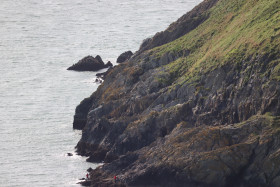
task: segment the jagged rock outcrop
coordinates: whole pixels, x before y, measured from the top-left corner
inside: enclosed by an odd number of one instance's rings
[[[278,186],[280,181],[280,44],[280,29],[276,26],[279,21],[279,3],[275,0],[270,1],[266,0],[266,6],[260,1],[246,1],[210,0],[203,3],[174,23],[174,29],[179,28],[188,30],[188,22],[193,23],[189,16],[194,14],[198,19],[206,13],[208,17],[179,38],[168,36],[168,43],[154,48],[141,49],[129,60],[111,69],[106,75],[104,81],[92,95],[86,99],[77,107],[75,116],[83,127],[82,137],[76,147],[79,154],[89,156],[88,161],[98,162],[105,161],[103,166],[91,171],[92,186],[205,186]],[[120,180],[115,184],[113,178],[116,174]],[[146,42],[153,42],[154,37]]]
[[[133,54],[131,51],[127,51],[123,53],[117,58],[117,63],[122,63],[130,59]]]
[[[105,64],[99,55],[98,54],[95,58],[91,56],[89,56],[85,57],[78,62],[79,63],[74,64],[66,70],[84,71],[97,71],[101,69],[111,67],[113,66],[111,62],[109,61]]]

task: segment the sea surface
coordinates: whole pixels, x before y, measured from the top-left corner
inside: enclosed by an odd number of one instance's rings
[[[83,98],[88,97],[99,86],[95,81],[95,72],[77,72],[65,70],[71,65],[87,55],[100,55],[104,61],[115,61],[119,54],[127,50],[136,51],[144,39],[153,35],[157,32],[164,30],[172,22],[191,9],[203,0],[143,0],[139,1],[123,0],[0,0],[0,7],[0,153],[0,186],[6,187],[15,186],[45,186],[49,187],[64,186],[76,186],[80,178],[85,177],[87,168],[97,166],[85,161],[86,158],[75,155],[75,146],[81,137],[81,132],[72,129],[72,122],[75,108]],[[67,153],[74,153],[72,157],[67,156]]]

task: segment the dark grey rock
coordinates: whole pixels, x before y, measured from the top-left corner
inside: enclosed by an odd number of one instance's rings
[[[110,61],[105,64],[104,63],[99,55],[98,54],[95,58],[91,56],[89,56],[85,57],[75,64],[74,64],[66,70],[84,71],[97,71],[101,69],[111,67],[113,66],[111,62]]]
[[[117,58],[117,63],[122,63],[130,59],[133,54],[131,51],[127,51],[123,53]]]
[[[87,114],[91,106],[92,99],[91,98],[87,98],[83,100],[76,108],[75,115],[74,114],[73,128],[78,130],[82,130],[84,127],[86,123],[87,119]]]

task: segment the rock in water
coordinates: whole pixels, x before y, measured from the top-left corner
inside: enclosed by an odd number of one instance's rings
[[[117,63],[121,63],[127,61],[125,60],[129,60],[133,54],[131,51],[127,51],[123,53],[117,58]]]
[[[77,63],[68,68],[67,70],[84,71],[97,71],[101,69],[106,68],[113,66],[111,62],[109,61],[105,64],[102,59],[98,54],[95,58],[91,56],[84,57],[83,59],[82,59]]]

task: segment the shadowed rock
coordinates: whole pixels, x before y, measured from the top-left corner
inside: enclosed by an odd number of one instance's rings
[[[133,54],[131,51],[127,51],[123,53],[117,58],[117,63],[121,63],[126,61],[130,59]]]
[[[79,184],[83,186],[90,186],[91,185],[91,181],[87,180],[86,180],[76,183]]]
[[[83,100],[76,108],[75,115],[74,114],[73,128],[78,130],[82,130],[84,127],[86,123],[87,119],[87,113],[89,110],[91,106],[91,99],[89,98],[87,98]]]
[[[91,167],[86,170],[89,172],[93,171],[93,170]]]

